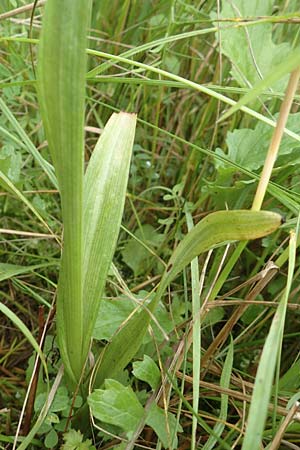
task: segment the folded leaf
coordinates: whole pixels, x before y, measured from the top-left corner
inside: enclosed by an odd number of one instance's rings
[[[169,263],[161,280],[156,294],[152,301],[146,307],[142,306],[130,320],[123,326],[106,347],[103,353],[95,381],[95,386],[101,386],[106,378],[114,376],[128,364],[139,349],[150,322],[151,316],[164,292],[168,286],[180,271],[197,256],[219,244],[235,240],[244,240],[255,239],[270,234],[281,225],[282,219],[280,215],[276,213],[264,211],[235,210],[237,211],[220,211],[210,214],[196,225],[184,238],[175,250],[169,261]]]

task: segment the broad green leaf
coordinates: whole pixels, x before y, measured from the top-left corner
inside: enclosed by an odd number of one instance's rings
[[[62,386],[63,387],[59,387],[56,393],[52,404],[49,410],[49,413],[52,413],[62,411],[69,407],[70,402],[69,399],[68,393],[66,387]],[[39,394],[36,398],[34,406],[35,411],[37,412],[41,411],[46,401],[47,397],[48,394],[43,392],[44,393]]]
[[[222,53],[228,57],[232,64],[231,74],[242,87],[249,87],[254,85],[272,71],[276,71],[277,65],[284,60],[291,50],[289,44],[285,43],[276,45],[273,40],[272,35],[272,31],[273,27],[272,23],[265,23],[247,27],[232,27],[226,30],[221,30],[221,45]],[[269,0],[259,1],[261,0],[237,0],[233,2],[222,2],[222,6],[220,18],[237,17],[247,17],[268,16],[273,14],[273,1]],[[285,79],[276,82],[272,87],[276,90],[281,91],[286,82]]]
[[[207,325],[212,326],[217,323],[221,321],[223,318],[225,313],[223,308],[221,307],[216,307],[218,308],[213,308],[208,311],[203,320],[203,325]]]
[[[137,378],[148,383],[154,391],[158,386],[161,379],[160,371],[156,363],[148,355],[144,355],[143,361],[137,361],[133,363],[133,373],[135,376]]]
[[[88,396],[88,402],[93,416],[102,422],[112,424],[119,427],[126,432],[126,433],[129,438],[131,434],[137,427],[144,414],[144,410],[137,398],[131,387],[125,387],[117,381],[110,379],[106,379],[104,389],[98,389]]]
[[[57,297],[57,329],[61,352],[67,373],[73,381],[79,380],[86,356],[83,351],[83,278],[82,274],[83,254],[83,195],[84,141],[85,86],[86,60],[86,37],[90,16],[91,0],[48,0],[45,7],[41,37],[39,45],[38,76],[38,97],[45,131],[58,182],[61,199],[64,234],[64,243]]]
[[[109,341],[120,326],[127,318],[132,312],[136,306],[131,299],[124,296],[119,297],[121,298],[109,299],[105,299],[105,298],[101,300],[93,332],[93,338],[100,340],[104,339]]]
[[[47,434],[45,439],[44,441],[45,447],[51,449],[55,447],[57,445],[58,441],[58,437],[57,433],[54,429],[50,429],[52,430]]]
[[[113,376],[123,369],[137,352],[142,342],[151,318],[149,312],[153,313],[160,299],[168,286],[180,271],[197,256],[219,244],[234,240],[247,240],[262,237],[275,231],[281,225],[281,216],[275,213],[264,211],[257,211],[237,210],[235,211],[221,211],[210,214],[196,225],[184,238],[175,250],[164,273],[155,296],[145,309],[142,305],[139,310],[120,330],[106,347],[104,352],[99,361],[100,370],[96,371],[96,386],[101,386],[106,378]]]
[[[162,409],[158,407],[155,403],[153,403],[148,414],[146,418],[146,424],[150,426],[155,432],[161,441],[165,448],[177,449],[178,445],[177,432],[182,432],[183,430],[179,424],[177,428],[177,422],[176,417],[172,414],[168,412],[167,413]]]
[[[138,305],[139,303],[144,302],[145,305],[149,304],[154,296],[145,291],[141,291],[136,295],[132,295],[132,298],[121,296],[120,298],[106,299],[101,299],[93,332],[93,337],[99,340],[104,339],[109,341],[126,320]],[[182,321],[182,317],[178,308],[173,311],[172,318],[161,301],[157,306],[154,314],[159,326],[154,321],[152,324],[153,332],[156,340],[162,342],[165,338],[162,331],[167,334],[171,332],[174,328],[174,325]],[[144,338],[144,344],[148,343],[152,339],[150,335],[146,335]],[[174,319],[175,323],[171,320]]]
[[[245,105],[258,96],[262,92],[267,88],[273,85],[275,81],[280,80],[282,77],[291,72],[298,66],[300,65],[300,53],[299,49],[292,51],[281,63],[277,64],[276,69],[271,71],[265,78],[258,83],[245,95],[232,107],[221,117],[219,121],[224,120],[232,114],[241,108],[241,106]]]
[[[145,411],[131,387],[126,387],[117,381],[110,379],[105,379],[104,389],[96,389],[88,398],[88,402],[93,416],[102,422],[117,426],[123,430],[129,439],[145,415]],[[177,424],[175,416],[169,413],[166,415],[163,409],[159,408],[154,402],[146,416],[146,423],[153,428],[165,447],[168,447],[174,437],[172,448],[177,448],[176,432],[182,430],[181,426],[176,430]]]
[[[272,136],[272,131],[269,127],[262,123],[258,123],[254,129],[239,129],[227,133],[226,142],[228,149],[226,156],[233,162],[238,164],[249,170],[257,170],[264,165],[269,143]],[[287,136],[284,136],[281,143],[278,158],[276,162],[276,168],[283,165],[296,164],[300,164],[299,149],[299,143]],[[300,133],[300,127],[299,125],[300,113],[289,115],[287,123],[287,127],[296,133]],[[231,178],[232,174],[235,170],[222,162],[216,160],[216,166],[219,173]],[[216,149],[219,155],[225,156],[224,152],[220,149]]]
[[[83,286],[85,301],[83,314],[84,320],[84,334],[83,353],[87,354],[99,307],[102,294],[115,249],[119,233],[125,200],[126,190],[136,124],[136,114],[123,113],[113,114],[106,125],[89,162],[84,181],[84,206],[83,210],[84,220]]]
[[[243,441],[242,450],[247,450],[260,449],[265,423],[267,416],[277,358],[282,342],[287,306],[290,291],[292,285],[296,254],[296,237],[293,231],[290,238],[289,255],[289,261],[288,274],[286,288],[275,314],[267,337],[264,345],[256,375],[254,387],[248,415],[248,422],[244,439]]]

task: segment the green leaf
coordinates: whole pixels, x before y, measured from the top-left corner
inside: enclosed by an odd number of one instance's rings
[[[166,68],[168,71],[177,75],[179,75],[180,71],[180,61],[177,56],[171,55],[167,55],[164,59],[164,63],[166,66]]]
[[[56,393],[52,404],[49,410],[50,413],[62,411],[68,408],[70,402],[69,401],[67,390],[65,387],[59,387]],[[47,398],[48,393],[42,393],[37,396],[37,397],[35,401],[34,408],[37,413],[41,410],[45,403]]]
[[[277,64],[276,69],[271,71],[265,78],[258,83],[245,95],[232,107],[219,119],[219,121],[224,120],[229,117],[229,116],[254,99],[262,92],[274,84],[274,82],[281,79],[282,77],[291,72],[298,66],[300,65],[300,52],[298,49],[291,52],[281,63]]]
[[[275,71],[278,64],[284,60],[291,50],[289,44],[285,43],[276,45],[272,38],[273,23],[264,23],[250,26],[246,28],[233,26],[228,29],[221,31],[221,44],[222,53],[228,57],[232,64],[231,74],[242,87],[248,87],[254,85],[272,71]],[[273,3],[271,0],[261,1],[237,0],[233,3],[229,2],[222,2],[222,9],[220,13],[220,18],[237,17],[246,17],[271,16],[273,12]],[[281,91],[286,82],[286,78],[275,83],[273,87],[276,91]]]
[[[243,441],[242,450],[251,450],[260,448],[265,424],[268,412],[268,407],[270,399],[277,357],[282,345],[283,335],[288,299],[292,284],[295,266],[296,250],[296,235],[293,231],[290,238],[289,253],[289,264],[286,288],[276,311],[267,337],[264,345],[256,375],[255,380],[254,388],[250,405],[248,416],[246,432]]]
[[[110,299],[105,299],[105,298],[101,300],[99,309],[93,332],[93,338],[100,340],[103,339],[109,341],[120,326],[127,318],[132,312],[136,306],[131,299],[125,296],[121,296],[120,298]]]
[[[288,369],[280,379],[279,382],[279,389],[280,391],[287,390],[292,391],[296,389],[300,390],[299,389],[300,383],[299,375],[300,371],[300,360],[298,360]]]
[[[99,367],[96,371],[96,386],[101,386],[106,378],[114,376],[128,364],[141,346],[151,319],[149,312],[153,313],[166,289],[179,272],[197,256],[219,244],[234,240],[247,240],[262,237],[276,230],[281,225],[281,216],[275,213],[264,211],[257,211],[238,210],[234,211],[220,211],[210,214],[196,225],[184,238],[175,250],[164,273],[155,296],[147,306],[147,308],[141,307],[119,331],[105,349],[98,362]]]
[[[213,308],[209,310],[205,317],[203,321],[203,324],[211,326],[219,322],[223,319],[224,315],[224,309],[221,307],[216,307],[218,308]]]
[[[64,234],[64,242],[57,296],[57,329],[61,354],[67,373],[74,384],[79,380],[86,356],[83,350],[83,340],[85,336],[83,325],[83,278],[82,274],[83,256],[83,193],[85,86],[85,75],[87,67],[86,48],[86,37],[90,16],[91,0],[48,0],[45,7],[42,30],[39,46],[39,57],[37,70],[38,78],[38,95],[43,123],[57,177],[61,199]]]
[[[141,405],[131,387],[125,387],[117,381],[110,379],[106,379],[104,389],[98,389],[88,396],[88,402],[94,417],[105,423],[108,423],[119,427],[126,432],[127,436],[130,437],[131,433],[136,429],[143,416],[144,412],[142,405]]]
[[[145,291],[139,291],[138,295],[132,295],[131,298],[124,295],[118,298],[106,299],[104,298],[101,300],[93,332],[93,337],[99,340],[104,339],[108,341],[110,340],[118,329],[126,320],[136,307],[140,303],[144,301],[146,306],[151,301],[152,295]],[[161,330],[162,328],[166,334],[170,333],[174,328],[175,324],[179,323],[182,319],[180,312],[178,309],[174,311],[172,317],[165,307],[163,303],[159,303],[154,314],[159,326],[154,321],[152,325],[155,338],[160,342],[166,339]],[[153,338],[149,335],[145,335],[144,343],[148,343]]]
[[[95,448],[96,447],[92,446],[92,441],[89,439],[83,441],[83,436],[81,432],[72,429],[65,433],[64,434],[64,441],[65,441],[61,448],[61,450],[94,450]]]
[[[158,248],[161,244],[163,240],[164,236],[156,231],[154,227],[150,224],[146,224],[139,228],[135,234],[137,239],[132,238],[128,240],[124,247],[122,251],[122,257],[124,262],[133,270],[135,277],[141,274],[146,272],[148,267],[150,266],[153,260],[153,256],[149,254],[149,251],[138,241],[141,241],[151,248]]]
[[[136,124],[136,114],[123,113],[113,114],[107,123],[89,162],[84,181],[84,206],[83,210],[84,220],[83,282],[85,302],[83,316],[84,334],[83,351],[86,356],[88,350],[108,272],[111,264],[119,233],[125,200],[128,177]]]
[[[125,387],[116,380],[108,379],[105,382],[104,389],[96,389],[88,398],[88,402],[94,417],[102,422],[117,426],[124,431],[129,439],[138,426],[140,422],[143,418],[145,413],[143,408],[131,387]],[[177,448],[176,430],[177,424],[175,416],[169,413],[166,416],[165,412],[154,403],[147,414],[146,423],[151,426],[163,443],[166,448],[175,436],[172,448]],[[177,431],[182,431],[180,425]]]
[[[46,448],[52,449],[53,448],[57,445],[58,441],[58,436],[55,430],[53,429],[51,429],[51,430],[46,436],[44,443]]]
[[[213,429],[213,434],[210,435],[209,438],[203,447],[203,450],[212,450],[218,440],[222,435],[224,429],[227,418],[228,406],[228,394],[221,394],[221,405],[220,410],[219,421],[215,425]],[[222,372],[220,383],[220,386],[225,390],[229,388],[232,371],[234,348],[232,338],[230,344],[228,351]]]
[[[272,136],[272,130],[264,124],[259,122],[254,129],[242,129],[236,130],[227,133],[226,142],[228,149],[226,157],[236,164],[240,165],[249,170],[258,170],[264,165],[269,143]],[[287,136],[284,136],[281,143],[278,158],[276,162],[276,168],[282,165],[295,164],[300,163],[299,152],[299,143]],[[300,133],[300,113],[289,115],[287,123],[287,127],[296,133]],[[219,160],[216,164],[218,172],[221,174],[226,172],[228,178],[237,170],[229,167]],[[220,149],[216,149],[219,155],[225,156],[225,153]]]
[[[146,424],[150,426],[155,432],[161,441],[165,448],[177,449],[178,447],[177,432],[182,432],[183,430],[179,423],[177,428],[177,421],[176,417],[172,414],[168,412],[167,413],[162,409],[158,407],[155,403],[153,403],[147,416],[146,420]]]
[[[154,360],[147,355],[144,355],[143,361],[137,361],[133,363],[133,373],[135,376],[137,378],[148,383],[154,391],[158,386],[161,379],[160,371]]]

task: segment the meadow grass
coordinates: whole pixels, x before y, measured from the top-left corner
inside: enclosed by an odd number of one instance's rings
[[[254,15],[250,4],[241,0],[230,9],[229,3],[175,1],[147,2],[92,1],[92,15],[85,1],[67,1],[62,9],[56,0],[48,0],[46,16],[42,1],[36,9],[30,26],[30,9],[15,9],[29,2],[4,0],[0,5],[1,97],[0,131],[3,145],[0,157],[1,210],[1,265],[3,332],[1,359],[1,445],[22,448],[68,448],[69,443],[86,448],[228,448],[257,449],[296,448],[299,441],[298,407],[299,371],[297,279],[300,271],[297,264],[299,193],[299,134],[296,91],[299,78],[298,33],[294,30],[298,15],[296,2],[281,7],[273,13],[263,4]],[[29,357],[39,340],[43,353],[42,368]],[[19,420],[23,405],[27,426]],[[261,51],[259,39],[264,39],[267,51]],[[218,214],[208,214],[227,209],[238,211]],[[286,217],[286,223],[281,226],[279,214]],[[58,320],[53,319],[55,301]],[[256,189],[258,179],[263,189]]]

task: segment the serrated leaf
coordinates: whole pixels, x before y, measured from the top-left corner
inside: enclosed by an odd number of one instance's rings
[[[151,387],[154,391],[158,386],[161,379],[160,371],[154,360],[147,355],[144,355],[143,361],[137,361],[133,363],[133,375],[140,380],[147,382]]]
[[[271,71],[268,75],[258,83],[232,107],[223,114],[219,121],[224,120],[229,117],[229,116],[254,99],[263,91],[272,86],[276,81],[281,79],[282,77],[296,69],[296,68],[300,63],[300,52],[298,49],[293,51],[281,62],[277,64],[276,69]]]
[[[286,43],[276,45],[272,38],[272,23],[265,23],[247,27],[232,27],[222,31],[221,37],[222,41],[222,53],[228,57],[232,64],[231,74],[242,87],[248,87],[254,85],[272,71],[276,69],[277,64],[281,62],[291,50],[290,46]],[[273,12],[273,2],[270,0],[263,1],[257,0],[252,1],[246,0],[236,0],[234,3],[230,2],[222,2],[222,7],[219,18],[238,17],[236,18],[246,17],[271,16]],[[274,84],[274,89],[280,91],[287,81],[283,79]]]
[[[112,424],[119,427],[126,432],[127,436],[130,437],[131,433],[136,429],[143,416],[144,412],[142,405],[141,405],[131,387],[125,387],[116,380],[106,379],[104,389],[98,389],[88,396],[88,402],[94,417],[105,423]]]
[[[61,450],[91,450],[95,448],[92,445],[92,441],[89,439],[83,441],[83,436],[81,432],[72,429],[65,433],[64,434],[64,439],[65,443],[62,445]]]
[[[244,167],[249,170],[257,170],[264,165],[266,155],[269,143],[272,136],[272,131],[264,124],[259,122],[254,129],[242,129],[236,130],[227,133],[226,142],[228,149],[226,156],[232,161]],[[291,164],[299,163],[299,143],[287,136],[284,136],[281,143],[278,158],[275,166],[285,165],[289,163],[288,155],[291,155]],[[287,128],[299,134],[300,130],[300,114],[296,113],[289,116],[287,123]],[[215,164],[219,173],[225,172],[229,178],[235,170],[219,161]],[[224,152],[218,148],[216,152],[224,156]]]

